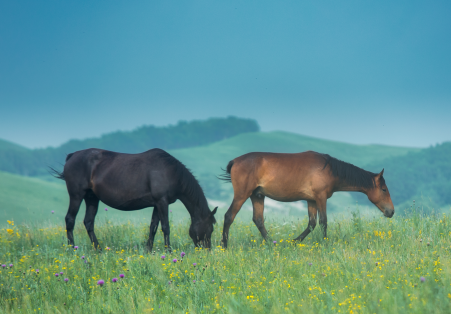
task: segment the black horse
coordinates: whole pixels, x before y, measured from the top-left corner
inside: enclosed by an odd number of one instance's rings
[[[213,226],[216,222],[214,215],[217,209],[210,211],[203,191],[198,182],[189,170],[178,160],[163,150],[159,149],[154,149],[138,154],[130,154],[118,153],[100,149],[87,149],[68,154],[62,174],[51,167],[55,177],[65,180],[70,200],[68,212],[65,218],[69,245],[74,245],[73,231],[76,217],[81,203],[85,199],[86,209],[84,224],[92,243],[97,249],[99,245],[94,232],[94,222],[98,209],[99,200],[111,207],[125,211],[139,210],[148,207],[154,207],[147,246],[152,251],[154,238],[160,221],[164,235],[165,246],[170,250],[170,242],[169,238],[170,230],[168,215],[168,206],[178,199],[184,204],[191,216],[191,223],[189,234],[196,246],[202,245],[207,248],[211,248],[211,235],[213,231]]]

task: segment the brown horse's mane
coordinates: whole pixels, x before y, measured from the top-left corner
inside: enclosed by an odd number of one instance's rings
[[[211,213],[208,207],[208,203],[206,199],[205,195],[198,181],[187,167],[182,163],[164,150],[159,149],[157,154],[167,165],[175,168],[176,175],[181,179],[179,179],[180,187],[180,191],[186,195],[193,203],[195,205],[197,205],[202,212],[202,215],[205,217]]]
[[[337,159],[327,154],[321,154],[326,160],[323,170],[329,165],[330,170],[333,176],[338,178],[344,181],[344,183],[351,185],[349,186],[366,188],[370,189],[375,187],[376,185],[374,178],[377,174],[365,170],[358,167],[354,165]],[[385,182],[383,177],[381,177],[381,187]]]

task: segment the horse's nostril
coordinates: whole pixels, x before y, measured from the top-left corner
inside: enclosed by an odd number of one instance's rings
[[[385,216],[389,218],[393,217],[394,213],[394,210],[386,210],[385,212]]]

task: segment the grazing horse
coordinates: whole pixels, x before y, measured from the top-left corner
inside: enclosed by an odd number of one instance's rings
[[[253,205],[253,220],[263,237],[267,238],[267,232],[264,225],[264,201],[265,197],[284,202],[290,202],[307,199],[309,220],[307,229],[295,240],[302,240],[315,228],[317,220],[317,213],[319,213],[319,223],[323,230],[325,239],[327,235],[327,225],[326,202],[336,191],[355,191],[364,193],[372,203],[376,205],[385,216],[391,218],[394,214],[394,207],[383,176],[384,169],[378,174],[369,172],[348,163],[341,161],[326,154],[322,154],[311,151],[293,154],[256,152],[246,154],[236,158],[228,163],[225,173],[220,179],[232,182],[234,193],[233,201],[225,216],[222,242],[226,248],[229,235],[229,229],[244,202],[250,197]]]
[[[72,153],[67,156],[63,172],[61,173],[51,168],[55,177],[65,180],[70,199],[68,212],[65,218],[66,224],[68,243],[74,245],[73,231],[76,217],[81,203],[84,199],[86,206],[86,212],[84,220],[84,224],[93,245],[98,248],[99,244],[94,231],[94,221],[98,210],[99,200],[111,207],[124,211],[130,211],[142,209],[148,207],[154,207],[150,227],[150,235],[147,243],[148,249],[152,250],[155,235],[161,220],[165,246],[170,250],[168,206],[178,199],[185,205],[191,217],[191,225],[188,233],[196,246],[201,245],[210,249],[213,226],[216,221],[214,216],[217,207],[211,213],[201,187],[190,171],[178,160],[163,150],[159,149],[154,149],[138,154],[123,154],[100,149],[87,149]]]

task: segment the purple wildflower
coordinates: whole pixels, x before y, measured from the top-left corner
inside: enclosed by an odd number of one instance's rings
[[[312,263],[308,263],[309,266],[312,266]]]
[[[108,211],[107,207],[106,209],[105,207],[105,211]]]
[[[63,275],[63,272],[60,272],[60,275]]]
[[[55,273],[55,277],[58,277],[60,275],[57,273]]]
[[[54,214],[54,210],[52,210],[51,213]]]
[[[78,246],[74,246],[74,248],[76,251],[79,247]]]
[[[425,280],[425,277],[420,277],[420,281],[423,282],[425,282],[426,278]]]
[[[120,274],[119,276],[120,278],[124,278],[126,276],[124,274]]]
[[[274,244],[276,244],[278,242],[274,240],[273,243]]]
[[[196,267],[197,263],[193,263],[193,266]]]
[[[177,262],[177,259],[174,259],[172,260],[174,264],[175,263]]]
[[[117,282],[119,280],[117,278],[113,278],[112,281],[113,282]]]
[[[181,256],[182,258],[186,255],[185,252],[181,252]]]
[[[7,266],[4,264],[1,265],[3,269],[4,268]]]
[[[172,210],[170,210],[170,213],[172,213]]]
[[[13,266],[13,264],[9,264],[9,267],[12,268]]]
[[[163,260],[167,257],[164,255],[162,255],[161,258]]]
[[[81,259],[85,259],[85,256],[81,256]]]
[[[64,281],[67,282],[70,280],[67,278],[65,278]]]
[[[105,282],[103,281],[105,280],[100,279],[99,281],[98,279],[97,285],[103,286]]]
[[[197,282],[195,281],[197,280],[193,280],[193,283]]]
[[[39,269],[36,269],[35,272],[38,273],[39,273]]]

